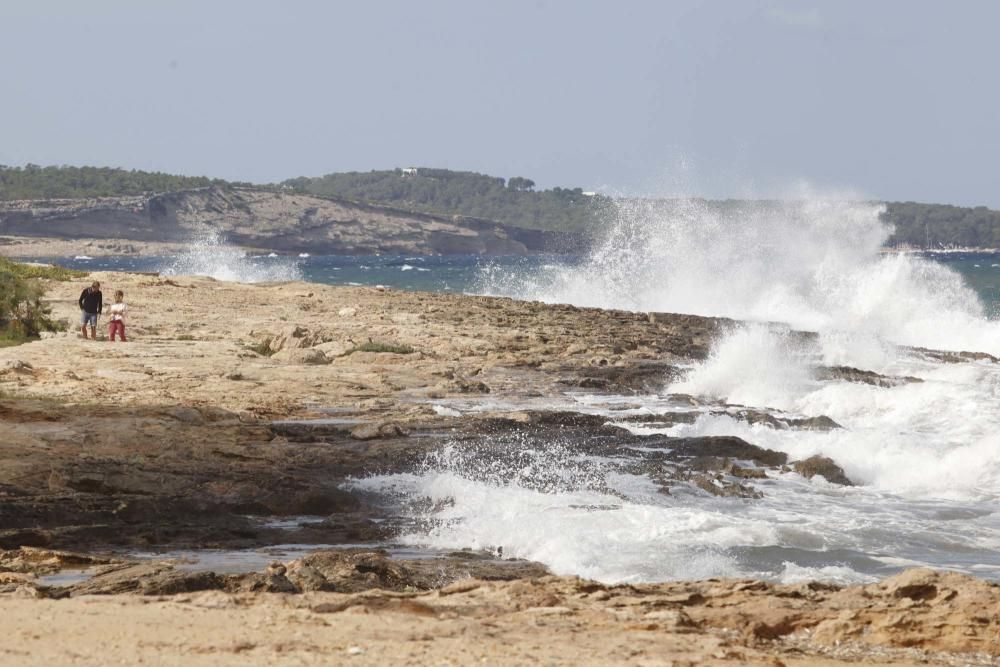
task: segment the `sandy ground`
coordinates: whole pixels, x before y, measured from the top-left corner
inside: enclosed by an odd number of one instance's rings
[[[348,596],[333,593],[233,595],[215,592],[148,598],[133,596],[83,597],[60,601],[0,598],[5,636],[0,648],[0,663],[23,665],[96,665],[123,664],[185,665],[532,665],[822,665],[867,664],[899,665],[938,664],[999,664],[987,654],[952,654],[843,641],[826,646],[809,643],[807,631],[778,642],[749,639],[744,628],[713,627],[707,620],[697,624],[683,612],[667,607],[637,610],[634,601],[622,600],[609,605],[605,596],[556,604],[539,594],[546,586],[527,582],[501,585],[470,583],[416,596],[373,592]],[[535,599],[524,602],[525,591]]]

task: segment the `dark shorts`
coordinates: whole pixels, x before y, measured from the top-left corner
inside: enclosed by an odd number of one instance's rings
[[[98,315],[95,313],[88,313],[82,310],[81,315],[81,325],[87,326],[88,324],[93,327],[96,327]]]

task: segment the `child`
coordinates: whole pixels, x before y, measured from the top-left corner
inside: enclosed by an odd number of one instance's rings
[[[124,322],[124,317],[127,311],[127,307],[123,300],[125,295],[122,290],[117,290],[114,295],[114,303],[110,305],[108,311],[110,315],[109,328],[109,337],[112,342],[115,340],[116,331],[120,335],[122,343],[126,341]]]

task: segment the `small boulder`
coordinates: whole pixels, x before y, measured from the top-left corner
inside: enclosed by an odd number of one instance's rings
[[[847,477],[842,468],[835,463],[832,459],[819,455],[815,455],[804,460],[794,462],[791,467],[795,472],[810,479],[818,474],[823,477],[830,483],[848,486],[854,486],[853,482]]]

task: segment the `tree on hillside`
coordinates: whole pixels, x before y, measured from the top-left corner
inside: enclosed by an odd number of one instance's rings
[[[101,197],[106,196],[124,196],[166,192],[210,186],[238,185],[219,179],[171,175],[164,173],[101,167],[42,166],[29,164],[22,167],[12,167],[0,166],[0,200]]]
[[[507,186],[509,189],[517,192],[530,191],[536,186],[533,180],[521,177],[513,177],[508,180]]]

